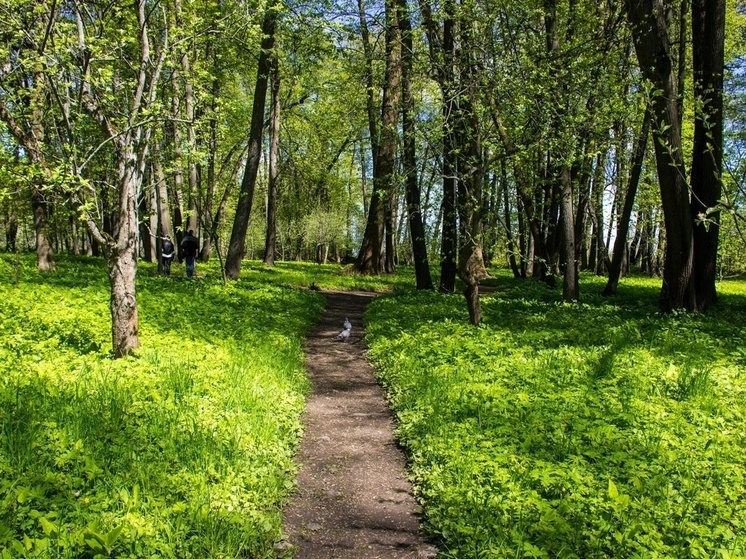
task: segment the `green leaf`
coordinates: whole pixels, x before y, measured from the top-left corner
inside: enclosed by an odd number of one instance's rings
[[[107,551],[105,547],[105,542],[104,537],[97,533],[87,528],[83,536],[84,541],[94,552],[99,553],[103,553]]]
[[[608,487],[608,494],[611,499],[615,500],[618,498],[619,494],[618,489],[614,482],[610,479],[609,478]]]
[[[104,540],[106,547],[110,549],[119,537],[124,529],[124,524],[122,524],[110,531],[104,536]]]
[[[43,516],[38,519],[45,534],[52,537],[58,537],[59,531],[56,525],[45,517]]]

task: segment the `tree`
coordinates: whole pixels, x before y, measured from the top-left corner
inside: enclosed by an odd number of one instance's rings
[[[266,95],[271,67],[272,52],[275,42],[275,34],[279,13],[277,4],[270,4],[267,8],[262,25],[262,38],[254,94],[251,124],[249,135],[249,149],[228,249],[225,266],[225,274],[230,279],[238,279],[240,272],[241,262],[245,254],[245,243],[253,201],[256,182],[262,150],[261,147],[263,135]]]
[[[406,197],[406,204],[415,270],[416,284],[417,289],[434,289],[430,273],[424,227],[421,213],[420,190],[420,185],[417,179],[417,172],[415,126],[415,105],[412,90],[412,79],[414,50],[412,36],[412,31],[408,8],[406,0],[398,0],[397,7],[398,20],[401,29],[402,53],[401,57],[402,71],[402,93],[403,163],[405,179]]]
[[[78,34],[82,102],[89,115],[100,125],[106,141],[111,143],[117,172],[116,185],[118,200],[116,225],[110,234],[102,230],[89,211],[87,219],[88,228],[101,246],[107,261],[111,289],[110,308],[112,320],[112,340],[113,352],[116,357],[124,357],[139,346],[139,329],[136,287],[138,244],[138,198],[142,184],[154,126],[145,115],[154,109],[162,70],[167,53],[167,36],[164,18],[158,18],[159,12],[149,10],[147,0],[138,0],[134,7],[122,7],[111,12],[83,11],[82,6],[76,6],[76,18],[80,29],[94,28]],[[89,42],[86,37],[101,37],[105,31],[114,31],[122,21],[138,30],[132,45],[134,51],[124,53],[123,64],[114,69],[114,80],[131,88],[121,99],[113,98],[108,94],[109,83],[96,72],[99,57],[112,45],[103,42],[99,44]],[[161,43],[153,43],[150,30],[153,23],[160,23]],[[130,66],[128,60],[137,60],[137,65]]]
[[[47,84],[48,76],[54,70],[46,65],[55,55],[46,52],[52,48],[52,33],[57,15],[55,8],[49,9],[43,1],[23,2],[9,1],[2,6],[4,20],[8,22],[8,30],[2,34],[2,65],[0,69],[0,118],[25,156],[36,240],[37,266],[42,272],[55,270],[54,254],[49,236],[49,184],[53,166],[47,160],[46,116],[50,110]]]
[[[269,175],[267,199],[266,220],[267,224],[264,257],[264,264],[270,266],[274,265],[275,258],[277,229],[276,224],[276,213],[278,179],[280,120],[280,81],[278,60],[276,54],[272,58],[270,74],[271,104],[270,111],[270,138],[269,161]]]
[[[630,220],[640,179],[648,141],[651,116],[650,108],[646,107],[640,133],[636,139],[633,154],[632,166],[621,216],[620,217],[615,240],[612,259],[609,268],[609,275],[607,284],[602,293],[605,296],[612,296],[616,294],[616,290],[622,269],[622,265],[627,249],[627,240]]]
[[[683,160],[679,113],[677,105],[677,92],[673,60],[670,52],[668,38],[669,29],[665,16],[665,7],[662,0],[625,0],[624,5],[632,30],[633,39],[642,74],[652,85],[651,96],[655,153],[666,231],[665,263],[660,304],[661,310],[668,311],[675,309],[696,310],[696,296],[694,288],[694,254],[693,231],[688,188]]]
[[[457,216],[456,145],[454,120],[457,110],[457,91],[455,71],[455,54],[456,45],[454,37],[455,19],[455,6],[453,0],[445,0],[442,7],[443,16],[442,23],[436,20],[429,0],[419,0],[420,10],[423,17],[428,43],[432,75],[441,90],[442,144],[442,162],[441,243],[441,257],[439,291],[451,294],[455,289],[457,270],[458,234]]]
[[[726,0],[692,0],[692,41],[695,114],[691,177],[691,210],[693,218],[698,222],[693,231],[694,255],[694,285],[697,310],[703,310],[717,301],[716,285],[717,266],[720,225],[720,213],[718,209],[722,191],[723,121],[723,85],[725,20]]]
[[[357,272],[368,274],[378,274],[385,270],[383,247],[387,213],[387,199],[389,206],[392,193],[396,187],[395,161],[398,139],[397,125],[401,98],[401,41],[395,0],[386,0],[385,6],[386,22],[385,35],[386,57],[385,81],[382,99],[380,141],[378,145],[376,162],[374,166],[374,182],[364,236],[356,263]],[[393,244],[387,247],[391,253]]]

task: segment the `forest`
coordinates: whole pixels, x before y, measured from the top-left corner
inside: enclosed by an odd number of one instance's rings
[[[451,557],[742,557],[746,551],[743,472],[744,287],[746,259],[746,5],[740,0],[332,0],[304,3],[287,0],[0,0],[0,207],[6,242],[0,260],[0,557],[269,557],[282,529],[277,511],[291,487],[307,380],[303,378],[302,340],[322,308],[316,289],[363,289],[395,294],[376,299],[367,315],[369,352],[387,391],[430,532]],[[199,241],[195,278],[184,279],[182,239],[192,230]],[[165,239],[173,240],[178,255],[170,275],[163,258]],[[453,512],[466,499],[471,517]]]

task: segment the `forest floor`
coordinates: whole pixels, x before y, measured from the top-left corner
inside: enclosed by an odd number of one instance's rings
[[[427,559],[435,557],[436,549],[425,542],[419,527],[418,510],[406,472],[404,457],[394,438],[394,424],[382,390],[367,359],[364,338],[363,312],[375,294],[358,292],[324,292],[327,302],[326,311],[311,331],[305,346],[307,368],[312,385],[304,418],[305,432],[297,458],[301,466],[298,478],[299,486],[284,513],[286,540],[279,545],[282,555],[294,554],[297,559]],[[346,316],[353,325],[349,340],[343,342],[335,339]]]

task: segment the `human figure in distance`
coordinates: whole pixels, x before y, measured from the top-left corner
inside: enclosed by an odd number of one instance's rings
[[[175,257],[174,246],[172,241],[169,236],[165,236],[162,241],[161,250],[161,254],[162,268],[164,275],[170,275],[170,271],[171,265]]]
[[[186,263],[186,273],[187,277],[193,277],[195,270],[195,261],[199,246],[199,241],[194,235],[193,230],[189,230],[187,235],[181,240],[181,247]]]

